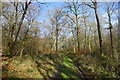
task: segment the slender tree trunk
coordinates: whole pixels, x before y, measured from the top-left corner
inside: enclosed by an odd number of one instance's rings
[[[97,43],[96,38],[96,34],[97,34],[95,30],[94,31],[94,49],[98,46]]]
[[[77,46],[78,50],[80,50],[80,46],[79,35],[79,31],[78,20],[78,16],[76,14],[76,25],[77,37],[77,44],[78,48]]]
[[[114,53],[113,50],[113,46],[112,33],[112,26],[110,13],[108,12],[109,24],[110,36],[110,38],[111,42],[110,40],[111,44],[111,52]]]
[[[110,32],[111,44],[111,52],[114,53],[113,49],[113,45],[112,34],[112,29],[110,27]]]
[[[100,23],[97,11],[97,2],[94,2],[95,9],[94,7],[96,19],[97,23],[98,33],[99,41],[100,53],[101,55],[102,53],[102,41],[101,32]]]
[[[90,37],[91,39],[90,34],[91,28],[90,26],[89,31],[88,41],[89,49],[90,53],[92,51],[91,46],[91,41]]]
[[[86,37],[87,39],[86,35],[87,29],[85,19],[84,17],[84,22],[85,32],[84,36],[85,34],[85,41],[84,46],[84,50],[86,50]]]
[[[15,40],[13,46],[13,48],[17,40],[17,38],[19,34],[23,21],[27,12],[28,6],[32,3],[30,2],[29,1],[28,5],[26,1],[25,6],[24,13],[23,14],[20,22],[18,26],[19,26],[17,33],[15,37]]]
[[[53,40],[54,42],[53,41],[52,51],[54,51],[55,40]]]
[[[92,51],[91,46],[91,40],[89,35],[88,45],[89,43],[89,47],[90,53]]]
[[[120,62],[120,14],[118,16],[118,58],[117,62]],[[120,65],[118,65],[117,70],[118,76],[120,76]],[[120,13],[120,1],[118,3],[118,13]]]
[[[58,26],[56,26],[56,53],[58,50]]]
[[[118,58],[118,63],[120,60],[120,14],[119,14],[118,19],[118,55],[119,53]],[[118,76],[120,76],[120,65],[118,65]],[[119,13],[120,13],[120,0],[118,3],[118,10],[119,8],[118,13]]]
[[[23,21],[27,12],[28,7],[31,3],[32,2],[27,3],[26,1],[25,3],[25,7],[24,12],[21,19],[19,23],[17,32],[15,36],[15,38],[12,44],[11,42],[7,45],[10,45],[9,50],[10,53],[13,53],[13,49],[15,48],[15,44],[16,44],[19,33],[20,32]],[[17,3],[16,10],[16,16],[15,14],[16,19],[15,17],[16,21],[12,28],[12,31],[13,29],[14,31],[14,26],[17,25],[17,20],[18,12],[17,14],[18,10],[18,6],[17,8],[18,4]],[[10,34],[12,38],[13,33],[13,30],[12,33]],[[12,55],[11,56],[12,58]]]
[[[9,53],[13,53],[13,42],[14,40],[13,35],[15,27],[16,25],[17,27],[17,23],[18,13],[18,2],[16,6],[15,4],[15,11],[16,9],[15,17],[15,21],[11,27],[10,28],[10,36],[9,47],[8,45],[9,49]]]
[[[15,6],[16,13],[15,14],[15,22],[12,27],[11,38],[13,38],[13,35],[15,27],[17,27],[18,17],[18,2]]]
[[[20,57],[22,57],[24,48],[22,48],[20,52]]]
[[[29,31],[29,29],[28,29],[25,34],[24,39],[23,37],[21,48],[22,46],[22,48],[20,52],[20,57],[22,57],[23,51],[25,46],[25,42],[27,37],[27,35]],[[29,25],[30,25],[30,24],[29,23]]]
[[[75,42],[74,35],[73,37],[73,43],[74,47],[73,50],[74,48],[74,53],[76,53],[76,49]]]
[[[73,44],[74,46],[73,50],[75,54],[76,52],[76,47],[75,42],[76,44],[75,40],[74,36],[75,38],[74,34],[74,30],[72,30],[73,38],[72,36],[73,40]]]

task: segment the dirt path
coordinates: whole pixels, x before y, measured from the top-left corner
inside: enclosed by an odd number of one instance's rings
[[[78,69],[74,64],[74,63],[71,59],[66,56],[65,56],[62,64],[59,64],[58,70],[57,71],[54,77],[55,78],[80,78],[80,73],[79,75]]]

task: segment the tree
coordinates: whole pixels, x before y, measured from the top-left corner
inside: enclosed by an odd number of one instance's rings
[[[110,34],[110,38],[111,48],[111,53],[114,53],[113,48],[113,41],[112,30],[113,26],[111,21],[112,19],[111,18],[115,10],[115,6],[116,8],[115,3],[105,3],[105,11],[107,12],[108,20],[109,27],[106,29],[109,29]]]
[[[118,14],[118,54],[119,52],[118,60],[120,57],[120,16]],[[118,2],[118,13],[120,13],[120,4],[119,6],[120,2]],[[119,75],[120,75],[120,74],[119,73]]]
[[[69,29],[70,27],[72,34],[72,45],[74,46],[73,49],[74,53],[76,53],[76,46],[75,33],[75,28],[72,26],[74,26],[74,22],[72,21],[73,22],[69,21],[68,26]],[[71,42],[70,41],[70,43],[71,43]],[[70,44],[70,46],[71,46],[71,45]]]
[[[26,39],[29,32],[30,27],[36,18],[37,14],[38,14],[40,13],[37,13],[41,11],[35,12],[40,9],[39,6],[33,6],[36,5],[32,3],[31,0],[30,1],[22,2],[14,2],[6,3],[2,3],[3,5],[2,4],[3,20],[3,32],[5,32],[5,34],[3,34],[3,36],[6,42],[6,44],[5,44],[7,49],[6,51],[11,54],[11,57],[17,53],[17,52],[21,52],[21,55],[24,49],[24,45],[25,47],[24,43]],[[21,50],[17,50],[19,44],[20,46],[21,44]],[[22,32],[25,30],[22,28],[26,28],[26,32]],[[25,22],[26,22],[28,23],[25,23],[29,25],[25,25],[24,26]],[[7,38],[5,37],[6,35],[7,37]],[[20,35],[23,34],[22,36]]]
[[[66,25],[66,22],[64,22],[65,17],[64,16],[64,11],[61,10],[63,9],[55,9],[55,10],[51,12],[54,12],[50,14],[50,18],[52,26],[55,28],[55,41],[56,53],[58,50],[58,44],[59,32],[62,28],[62,27]]]
[[[88,4],[86,3],[84,4],[88,6],[93,9],[94,9],[96,19],[98,31],[99,43],[100,50],[100,54],[102,54],[102,41],[101,30],[100,23],[98,15],[98,10],[97,12],[98,6],[97,7],[98,2],[97,4],[96,0],[93,1],[94,0],[91,0],[92,2],[92,4]]]
[[[31,1],[23,3],[16,2],[13,2],[5,4],[6,5],[8,5],[8,7],[7,7],[3,5],[3,9],[2,7],[3,11],[3,15],[5,20],[6,20],[10,27],[9,28],[9,40],[8,45],[9,49],[9,53],[13,53],[13,51],[17,42],[19,35],[22,25],[24,19],[27,12],[27,10],[29,6],[31,3]],[[20,6],[21,4],[22,8],[18,6]],[[20,13],[21,8],[22,10]],[[11,9],[8,8],[11,7]],[[10,14],[9,12],[10,10]],[[21,13],[23,14],[20,14]],[[14,36],[16,37],[13,37]]]
[[[88,7],[87,9],[86,4],[85,6],[83,2],[82,7],[82,14],[81,12],[82,16],[81,18],[83,19],[83,25],[85,29],[84,38],[85,38],[84,43],[84,50],[86,50],[87,45],[86,47],[87,43],[87,20],[90,14],[88,14]]]
[[[75,25],[75,29],[76,33],[77,37],[76,35],[77,39],[77,49],[80,50],[80,36],[79,32],[80,34],[79,30],[80,28],[79,27],[79,23],[80,15],[79,17],[80,13],[80,9],[79,11],[80,7],[80,5],[81,5],[78,1],[74,2],[74,1],[70,3],[65,3],[67,4],[66,8],[68,9],[67,13],[69,14],[65,15],[71,20],[72,20],[72,21]],[[70,15],[70,14],[74,15],[75,19],[73,19]]]
[[[40,25],[40,23],[36,21],[35,20],[39,13],[40,13],[39,9],[34,8],[35,6],[34,5],[30,5],[30,8],[29,8],[25,18],[27,21],[26,25],[27,23],[26,28],[27,28],[25,32],[24,30],[24,36],[21,37],[23,37],[21,41],[21,48],[20,55],[21,57],[25,46],[25,42],[27,38],[29,32],[32,28],[36,30],[33,31],[35,32],[34,35],[35,37],[39,31],[38,32],[39,28],[38,30],[38,25]]]

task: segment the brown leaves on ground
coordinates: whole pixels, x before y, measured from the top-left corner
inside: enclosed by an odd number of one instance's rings
[[[40,78],[41,76],[37,70],[36,67],[36,65],[29,56],[24,56],[24,58],[22,58],[18,56],[14,57],[6,62],[8,62],[8,65],[3,68],[4,69],[6,70],[3,70],[3,75],[6,75],[6,77],[10,77],[17,78],[15,77],[19,78],[17,77],[22,78],[34,78],[32,77],[36,78]]]
[[[16,56],[6,61],[8,65],[3,68],[4,69],[3,72],[3,77],[16,78],[43,78],[45,77],[50,78],[48,77],[53,77],[55,72],[56,72],[56,70],[54,62],[47,57],[42,56],[45,58],[41,59],[37,59],[37,58],[35,59],[39,61],[39,64],[36,64],[30,56],[27,55],[22,57]]]

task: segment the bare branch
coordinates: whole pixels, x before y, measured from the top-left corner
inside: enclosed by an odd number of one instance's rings
[[[65,15],[69,18],[75,23],[74,19],[72,18],[68,15]]]
[[[96,7],[93,7],[92,3],[91,5],[84,2],[85,5],[89,6],[89,7],[94,9]]]

